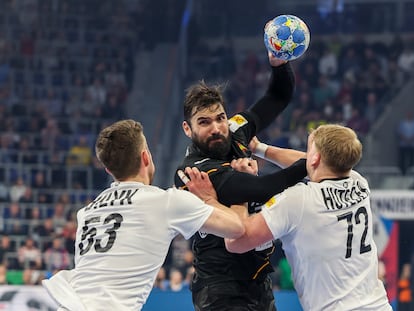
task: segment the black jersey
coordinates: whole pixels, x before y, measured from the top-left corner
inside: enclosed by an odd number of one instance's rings
[[[231,150],[225,160],[213,159],[203,153],[193,144],[188,147],[186,156],[177,170],[187,167],[196,167],[200,170],[208,173],[216,191],[219,202],[227,206],[247,202],[264,203],[275,194],[296,183],[306,176],[305,160],[299,161],[290,167],[275,173],[260,177],[233,170],[230,164],[231,160],[252,155],[247,146],[256,133],[268,125],[286,106],[291,98],[294,85],[294,77],[290,65],[286,65],[272,68],[272,77],[270,81],[268,92],[250,109],[234,116],[229,119],[231,140]],[[193,245],[195,276],[191,285],[192,290],[196,291],[206,285],[222,281],[243,280],[257,280],[264,279],[273,269],[269,259],[274,250],[274,246],[272,242],[243,254],[230,253],[226,250],[223,238],[197,231],[193,238]],[[175,177],[175,183],[177,187],[186,188],[176,172]]]
[[[196,290],[208,284],[225,280],[251,280],[264,278],[269,273],[274,271],[269,259],[274,250],[274,246],[272,242],[243,254],[230,253],[225,248],[224,239],[211,234],[207,234],[203,232],[197,232],[193,238],[193,243],[192,247],[195,259],[194,264],[196,272],[191,289]],[[207,172],[216,191],[220,202],[225,205],[244,203],[247,198],[258,199],[253,201],[263,204],[271,195],[262,196],[258,191],[253,191],[258,194],[246,195],[250,186],[247,178],[256,178],[250,174],[234,171],[230,165],[230,161],[213,159],[206,157],[196,146],[192,145],[187,149],[187,155],[179,169],[183,169],[188,166],[195,167],[202,171]],[[245,112],[230,118],[231,140],[231,158],[247,157],[251,155],[247,146],[255,132],[255,126],[251,114]],[[262,189],[268,188],[270,193],[275,194],[282,191],[287,187],[295,183],[307,175],[304,162],[293,168],[291,174],[287,171],[286,176],[294,176],[292,180],[285,179],[283,173],[277,173],[274,178],[279,180],[280,186],[276,182],[258,181],[256,182],[263,185]],[[176,173],[175,178],[176,185],[186,188]],[[229,190],[229,188],[236,188],[240,193]]]
[[[274,270],[269,261],[269,257],[273,252],[274,247],[272,242],[265,250],[253,250],[243,254],[236,254],[228,252],[225,248],[224,239],[211,234],[207,234],[202,232],[197,232],[193,238],[193,250],[195,257],[196,278],[192,285],[193,290],[203,286],[207,283],[223,280],[249,280],[263,277]],[[187,150],[188,154],[179,169],[183,169],[187,166],[199,168],[202,171],[208,172],[210,178],[218,194],[221,188],[234,173],[239,173],[232,169],[229,161],[213,159],[209,158],[202,154],[196,146],[192,145]],[[247,147],[248,143],[254,134],[254,124],[247,121],[252,118],[246,113],[235,116],[229,120],[231,125],[231,153],[234,158],[246,157],[251,155]],[[219,201],[225,205],[229,205],[244,202],[238,202],[237,198],[230,198],[221,199],[219,195]],[[183,186],[182,181],[176,175],[175,182],[177,186]]]

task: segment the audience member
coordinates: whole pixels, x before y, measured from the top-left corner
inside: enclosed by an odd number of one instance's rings
[[[42,256],[39,248],[35,245],[35,241],[30,237],[27,237],[27,238],[24,244],[18,248],[18,258],[19,264],[21,269],[26,269],[31,268],[40,270],[42,267]]]
[[[377,94],[373,91],[369,91],[366,95],[366,99],[364,107],[363,115],[368,122],[371,127],[378,119],[380,111]]]
[[[33,154],[33,149],[31,145],[28,137],[22,137],[19,142],[18,145],[17,150],[19,153],[18,163],[29,164],[35,164],[38,162],[38,158],[36,154],[34,152]]]
[[[34,227],[35,227],[39,225],[43,222],[43,217],[41,208],[37,205],[30,205],[25,211],[25,218],[29,223],[30,221],[30,227],[29,234],[31,234]]]
[[[406,46],[405,47],[400,55],[399,54],[398,60],[398,64],[401,69],[405,72],[407,76],[411,76],[413,75],[414,67],[414,43],[412,42]]]
[[[57,235],[54,227],[52,218],[47,218],[43,221],[44,222],[33,228],[33,238],[38,242],[40,247],[44,250],[45,249],[49,246],[49,239],[51,239]]]
[[[52,219],[54,229],[57,234],[61,234],[67,222],[67,218],[65,209],[65,205],[62,203],[58,202],[54,204]]]
[[[69,254],[74,255],[75,251],[75,244],[76,236],[77,224],[75,219],[69,218],[69,219],[65,225],[62,232],[62,236],[64,239],[64,245]]]
[[[101,78],[96,77],[95,79],[94,77],[92,84],[90,84],[87,88],[86,92],[87,96],[91,101],[92,104],[94,105],[95,109],[101,109],[101,107],[105,104],[107,95],[107,91],[105,87]]]
[[[24,285],[40,285],[45,276],[42,273],[42,271],[34,266],[30,266],[28,267],[23,269],[23,281]]]
[[[408,168],[414,166],[414,115],[413,111],[407,111],[404,115],[403,119],[398,123],[397,127],[397,131],[399,159],[399,166],[403,174],[405,174]]]
[[[50,152],[54,152],[57,148],[58,149],[57,145],[57,141],[61,133],[60,129],[56,120],[56,119],[52,118],[48,118],[45,127],[41,129],[40,136],[41,134],[41,148]]]
[[[14,202],[19,202],[20,200],[23,196],[26,191],[27,186],[23,178],[24,177],[18,176],[14,184],[10,187],[10,192],[9,196],[11,201]]]
[[[166,290],[168,281],[167,280],[167,274],[165,268],[166,267],[161,267],[158,272],[153,287],[162,290]]]
[[[181,236],[177,236],[172,242],[170,247],[169,254],[166,261],[166,265],[170,272],[173,269],[179,270],[182,274],[186,273],[188,267],[192,265],[193,257],[192,252],[190,248],[190,242]]]
[[[46,189],[50,187],[46,179],[45,173],[43,171],[39,170],[34,174],[33,180],[31,186],[34,189]]]
[[[73,145],[69,150],[66,163],[69,165],[82,165],[87,166],[91,164],[92,158],[92,150],[90,146],[88,144],[88,139],[86,135],[80,135],[76,144]]]
[[[411,264],[409,263],[405,263],[402,267],[398,282],[398,310],[401,311],[411,311],[412,309],[412,295],[410,281],[411,283]]]
[[[43,256],[44,265],[46,270],[53,273],[59,270],[71,268],[71,261],[69,253],[64,247],[62,242],[62,238],[56,236],[52,241],[52,245],[46,250]]]
[[[338,68],[338,59],[337,57],[331,49],[327,46],[323,48],[323,50],[322,54],[319,60],[318,69],[319,69],[319,73],[328,77],[332,78],[336,76]]]
[[[386,81],[392,93],[391,94],[393,95],[402,87],[406,80],[405,74],[403,70],[399,67],[397,61],[394,59],[389,59],[388,62],[387,72],[385,76],[387,80]]]
[[[33,195],[33,191],[32,188],[28,185],[27,184],[24,192],[22,196],[20,197],[19,202],[20,203],[32,203],[36,200],[35,199]]]
[[[352,114],[350,119],[347,121],[346,125],[356,131],[359,137],[360,136],[362,140],[368,132],[369,130],[369,123],[367,119],[363,116],[361,116],[360,112],[355,106],[352,110]]]
[[[166,289],[170,290],[171,291],[177,292],[182,290],[184,286],[183,277],[183,275],[180,270],[173,268],[170,271]]]
[[[4,231],[6,234],[13,235],[26,235],[28,232],[24,217],[19,204],[13,201],[5,211],[4,218]]]
[[[6,234],[3,234],[1,238],[0,245],[0,264],[4,265],[7,269],[18,269],[19,265],[17,257],[13,256],[13,255],[16,251],[16,247],[15,243],[11,241],[10,237]]]

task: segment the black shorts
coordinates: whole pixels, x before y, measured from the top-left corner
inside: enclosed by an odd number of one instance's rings
[[[193,303],[196,311],[276,311],[275,301],[272,288],[272,282],[269,276],[268,278],[260,281],[256,280],[248,281],[227,281],[214,284],[208,285],[197,291],[192,293]]]

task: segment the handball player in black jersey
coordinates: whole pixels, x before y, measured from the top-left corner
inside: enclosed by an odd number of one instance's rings
[[[306,176],[306,159],[292,159],[292,165],[269,175],[257,176],[232,170],[231,161],[238,158],[252,157],[248,147],[249,143],[255,135],[270,124],[285,109],[292,97],[295,84],[294,74],[289,63],[275,58],[269,53],[269,60],[272,71],[268,88],[264,96],[248,109],[228,119],[220,86],[209,86],[202,81],[188,88],[184,104],[184,113],[183,130],[192,142],[181,165],[177,170],[196,166],[199,170],[207,172],[216,190],[219,201],[226,206],[248,203],[250,213],[256,212],[254,206],[265,202],[275,194],[295,184]],[[275,249],[272,242],[243,254],[231,254],[225,248],[224,239],[198,231],[193,238],[193,246],[195,272],[191,285],[193,303],[196,311],[248,311],[272,311],[276,310],[271,281],[269,275],[273,270],[269,258]],[[175,186],[185,188],[179,176],[175,173]]]

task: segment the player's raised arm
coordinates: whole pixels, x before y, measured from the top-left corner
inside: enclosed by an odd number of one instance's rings
[[[270,63],[272,67],[271,77],[269,83],[266,93],[254,104],[248,109],[255,116],[257,129],[255,130],[258,132],[270,125],[275,119],[287,106],[291,100],[293,95],[295,84],[295,76],[291,66],[288,62],[275,58],[269,51],[268,55]]]
[[[296,16],[290,15],[280,15],[267,22],[264,28],[264,42],[268,51],[269,61],[272,67],[272,74],[268,88],[264,96],[255,104],[249,110],[258,116],[257,125],[257,132],[268,126],[285,108],[291,100],[293,94],[295,83],[295,78],[291,66],[287,61],[293,60],[302,56],[308,48],[310,41],[310,34],[309,29],[303,20]]]

